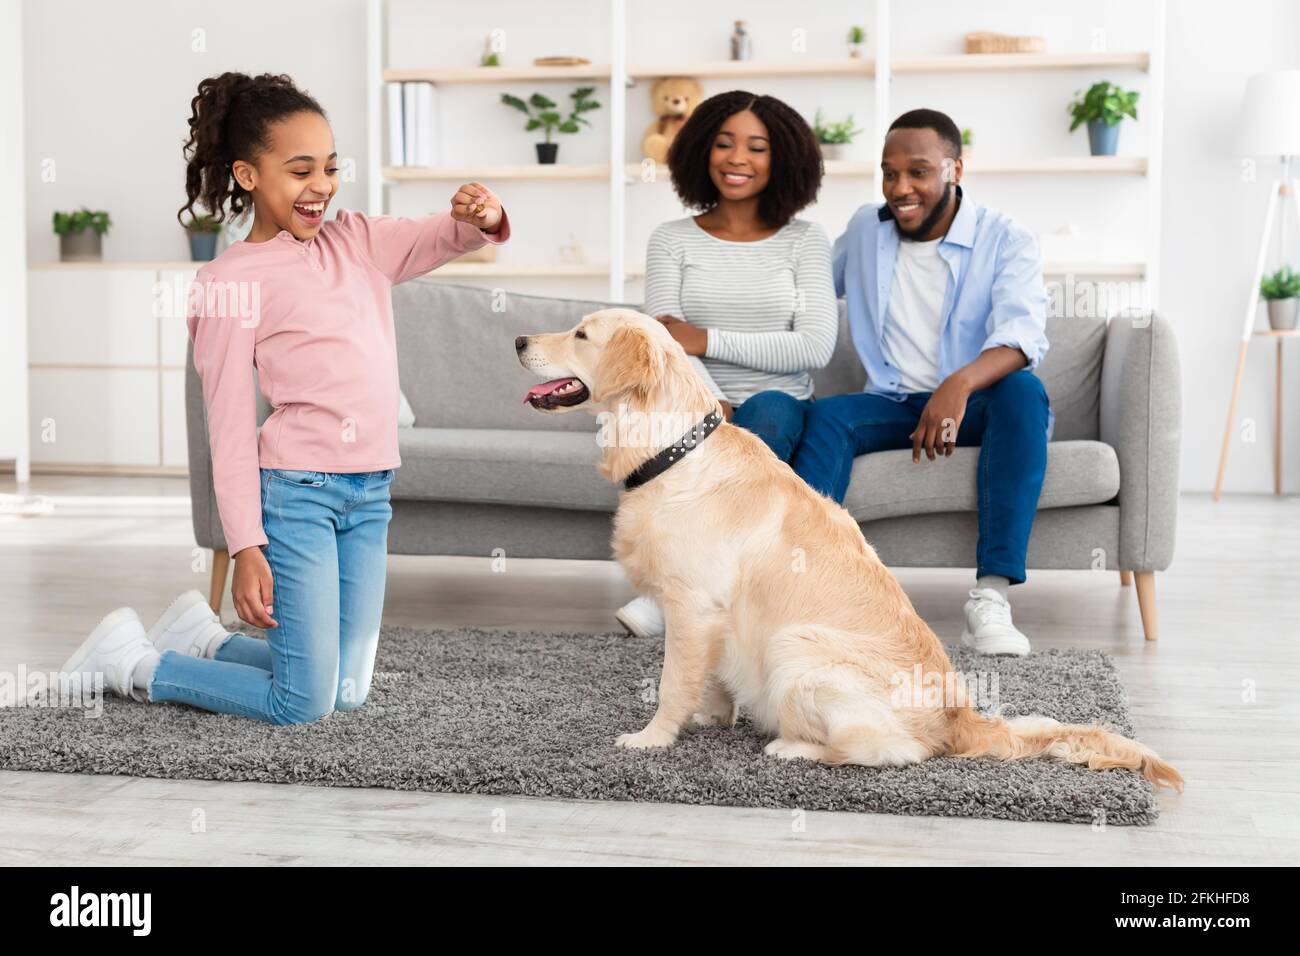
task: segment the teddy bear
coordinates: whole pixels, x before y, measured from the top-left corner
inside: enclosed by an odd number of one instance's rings
[[[666,163],[669,148],[677,133],[703,97],[702,87],[696,80],[686,77],[666,77],[655,82],[651,90],[652,109],[658,118],[648,129],[642,140],[642,155],[661,164]]]

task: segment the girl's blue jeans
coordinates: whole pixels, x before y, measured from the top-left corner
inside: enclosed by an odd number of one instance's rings
[[[261,469],[261,498],[264,530],[269,543],[261,547],[273,574],[272,616],[278,623],[264,640],[233,632],[212,659],[192,657],[170,650],[163,652],[149,687],[150,700],[181,702],[214,712],[236,714],[278,725],[312,722],[336,710],[353,710],[364,702],[370,687],[379,635],[386,580],[388,526],[392,512],[389,493],[395,470],[355,473]]]

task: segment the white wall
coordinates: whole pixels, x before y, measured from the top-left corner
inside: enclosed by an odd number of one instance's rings
[[[26,265],[27,255],[24,240],[24,192],[17,189],[15,197],[0,204],[0,288],[6,291],[0,301],[0,341],[5,345],[0,351],[0,459],[15,461],[15,476],[21,488],[28,481],[30,470],[28,427]],[[0,137],[0,182],[23,182],[23,103],[21,31],[21,6],[0,3],[0,130],[6,131]]]
[[[1244,316],[1271,181],[1279,164],[1260,160],[1254,183],[1243,177],[1243,160],[1235,151],[1234,132],[1247,77],[1252,73],[1300,67],[1300,5],[1282,0],[1236,0],[1232,4],[1171,2],[1168,37],[1168,103],[1165,125],[1166,142],[1161,307],[1179,329],[1184,379],[1183,460],[1182,487],[1203,491],[1213,487]],[[1224,487],[1231,491],[1272,492],[1275,342],[1258,338],[1251,346]],[[1300,340],[1285,342],[1284,491],[1294,493],[1300,490]],[[1290,209],[1288,261],[1296,265],[1300,227]],[[1249,417],[1257,424],[1257,441],[1243,442],[1241,422]],[[1268,260],[1270,270],[1277,265],[1276,242]]]
[[[343,183],[340,206],[365,207],[364,0],[252,0],[104,3],[87,0],[25,2],[27,235],[31,259],[57,258],[50,214],[85,203],[112,210],[116,224],[106,240],[106,259],[186,259],[185,237],[173,217],[183,198],[181,146],[197,80],[228,69],[287,72],[319,99],[330,115],[341,157],[355,160],[355,181]],[[1266,184],[1242,182],[1231,129],[1250,72],[1299,65],[1300,11],[1290,0],[1170,0],[1168,18],[1161,308],[1179,329],[1185,372],[1183,487],[1202,491],[1212,485]],[[604,6],[588,0],[394,1],[389,61],[392,66],[474,65],[489,29],[507,29],[506,63],[527,63],[540,54],[574,54],[607,60],[608,21]],[[976,28],[1043,35],[1054,52],[1145,49],[1153,42],[1152,0],[910,0],[894,3],[894,55],[961,51],[961,34]],[[733,18],[748,19],[758,57],[788,55],[792,30],[803,29],[810,57],[840,56],[849,23],[875,28],[871,1],[702,3],[697,0],[629,0],[630,63],[724,57]],[[1067,133],[1066,104],[1074,91],[1103,75],[1094,71],[969,77],[897,77],[892,112],[924,104],[944,109],[976,132],[977,156],[987,158],[1087,154],[1086,135]],[[1044,233],[1070,223],[1097,237],[1107,256],[1140,258],[1147,229],[1146,182],[1138,177],[971,177],[969,194]],[[576,239],[591,261],[604,261],[607,233],[605,182],[498,184],[518,229],[500,261],[558,262],[560,246]],[[448,88],[441,98],[445,162],[531,162],[532,137],[498,100],[501,89],[531,93],[528,83]],[[1257,419],[1259,439],[1253,446],[1234,441],[1228,490],[1271,490],[1272,354],[1256,345],[1240,416]],[[873,118],[871,81],[798,79],[743,82],[744,87],[781,96],[809,117],[819,104],[832,116],[853,112],[868,144]],[[684,214],[667,185],[631,187],[628,198],[629,260],[635,262],[654,223]],[[836,235],[854,208],[879,194],[875,182],[828,179],[819,203],[806,214]],[[561,140],[561,162],[603,162],[607,156],[608,85],[596,94],[607,107],[590,115],[595,129]],[[410,216],[445,207],[450,184],[415,183],[393,189],[391,211]],[[630,92],[627,143],[631,154],[650,119],[644,83]],[[1291,341],[1286,420],[1300,423],[1300,343]],[[604,280],[538,282],[538,291],[604,298]],[[1147,128],[1140,101],[1138,122],[1123,127],[1120,153],[1144,154]],[[1300,490],[1300,430],[1292,429],[1286,488]],[[1148,76],[1118,71],[1109,79],[1146,91]],[[563,97],[578,83],[538,86]],[[205,51],[192,50],[194,30],[204,30]],[[743,84],[706,80],[709,93]],[[43,182],[46,160],[54,160],[55,179]]]
[[[175,213],[185,202],[182,146],[187,138],[190,103],[200,79],[229,70],[286,73],[320,101],[331,119],[340,155],[364,161],[366,143],[364,71],[365,4],[357,0],[130,0],[126,3],[89,0],[24,0],[28,253],[34,260],[57,260],[59,245],[51,227],[52,212],[86,205],[109,210],[114,223],[104,241],[105,260],[188,260],[188,242]],[[345,183],[340,201],[345,206],[364,207],[364,178],[358,173],[357,183]]]

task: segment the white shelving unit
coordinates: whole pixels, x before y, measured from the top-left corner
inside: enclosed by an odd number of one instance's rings
[[[982,161],[978,148],[966,166],[967,175],[1137,177],[1146,182],[1147,232],[1140,260],[1048,261],[1045,268],[1049,276],[1144,279],[1148,304],[1156,306],[1161,183],[1165,0],[1153,0],[1155,23],[1149,49],[1069,53],[894,55],[890,25],[893,0],[874,0],[874,58],[799,58],[741,61],[686,60],[668,63],[629,61],[626,0],[609,0],[609,47],[598,55],[603,62],[576,67],[518,66],[390,69],[386,67],[387,0],[369,0],[368,26],[369,154],[368,208],[371,213],[389,212],[389,191],[409,183],[473,179],[516,182],[605,181],[608,185],[608,260],[599,264],[521,265],[498,263],[454,263],[433,274],[442,277],[607,277],[609,301],[625,301],[625,283],[644,274],[641,266],[629,263],[625,225],[628,190],[668,188],[666,172],[650,182],[642,182],[640,161],[625,148],[628,93],[639,82],[666,76],[750,79],[812,78],[873,84],[874,119],[868,155],[878,156],[891,117],[892,77],[1054,73],[1098,70],[1145,73],[1149,77],[1143,99],[1147,144],[1146,156],[1063,156]],[[514,81],[558,80],[588,81],[609,86],[609,162],[575,165],[459,165],[427,168],[384,167],[382,115],[384,83],[423,79],[441,87]],[[874,179],[876,163],[864,161],[827,161],[824,168],[829,181],[843,178]]]
[[[384,167],[383,179],[390,183],[412,181],[448,181],[474,178],[498,180],[602,180],[608,178],[610,167],[606,164],[517,164],[505,165],[414,167]],[[1081,156],[1017,160],[997,160],[987,163],[978,158],[967,158],[966,165],[967,174],[1029,174],[1082,173],[1147,175],[1148,165],[1147,157],[1113,156]],[[876,168],[868,162],[841,160],[824,160],[824,171],[827,176],[873,178]],[[629,185],[640,183],[641,164],[633,162],[624,166]],[[660,178],[650,185],[667,185],[667,180]]]
[[[202,263],[179,261],[29,263],[27,281],[29,316],[30,446],[33,466],[39,470],[178,475],[188,469],[185,411],[185,379],[188,332],[185,319],[185,293]],[[94,303],[95,322],[86,322],[87,303]]]

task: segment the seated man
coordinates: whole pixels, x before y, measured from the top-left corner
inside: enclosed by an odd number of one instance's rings
[[[1031,234],[1004,215],[965,199],[959,184],[963,168],[959,129],[944,113],[924,109],[907,112],[893,122],[884,141],[882,164],[884,204],[868,204],[857,211],[833,248],[833,272],[837,295],[846,296],[852,339],[869,377],[864,392],[819,399],[808,409],[804,432],[789,464],[816,490],[843,503],[854,457],[879,450],[911,447],[917,467],[944,467],[932,462],[952,454],[954,446],[979,446],[977,581],[966,602],[963,644],[984,653],[1024,655],[1030,642],[1012,623],[1006,589],[1024,581],[1027,545],[1046,468],[1047,444],[1053,419],[1044,386],[1033,372],[1048,349],[1045,332],[1047,298],[1039,253]]]

